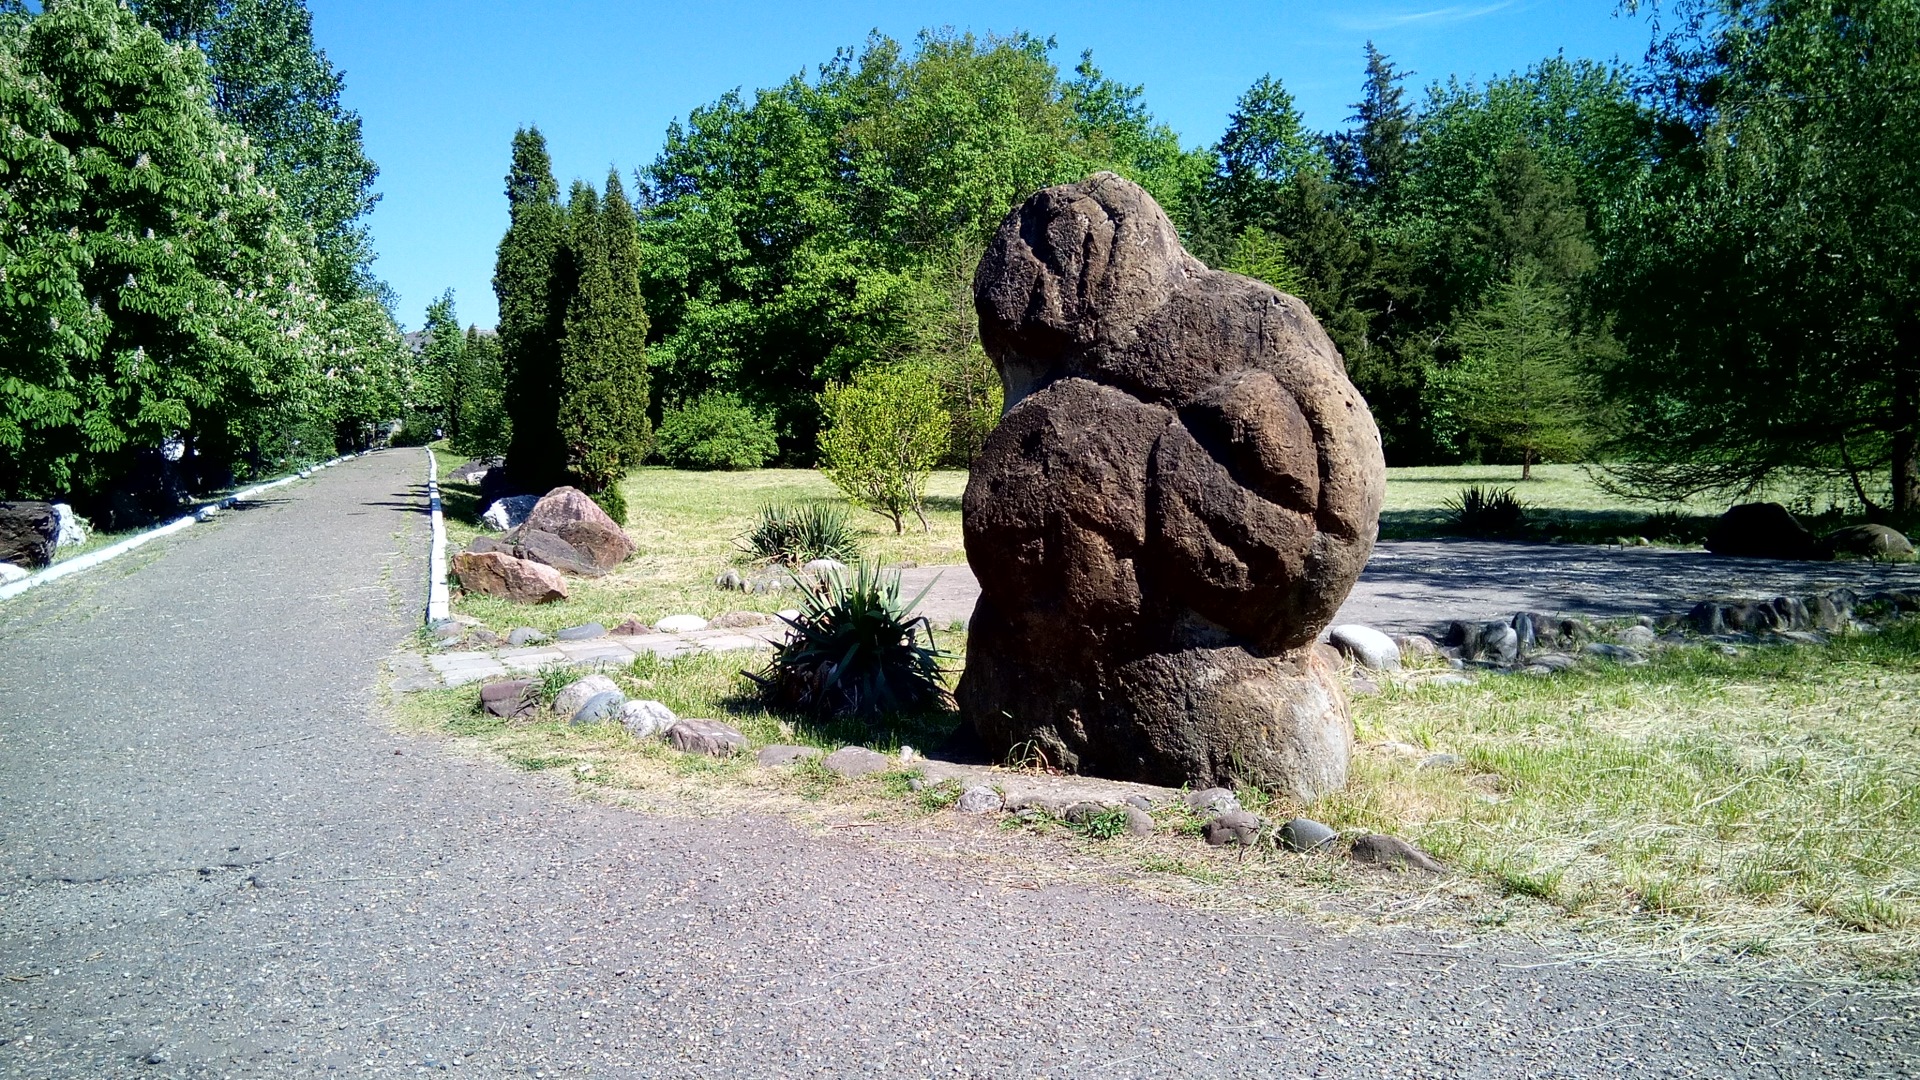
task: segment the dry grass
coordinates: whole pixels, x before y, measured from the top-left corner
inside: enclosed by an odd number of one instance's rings
[[[1642,668],[1604,668],[1547,679],[1495,678],[1468,688],[1393,689],[1355,704],[1363,743],[1408,742],[1461,757],[1458,769],[1420,769],[1418,759],[1363,751],[1348,791],[1319,802],[1311,811],[1343,830],[1397,831],[1509,895],[1533,897],[1555,906],[1592,939],[1671,956],[1747,957],[1814,971],[1846,970],[1911,979],[1920,955],[1920,625],[1911,621],[1883,634],[1852,638],[1821,648],[1766,648],[1730,658],[1706,649],[1673,650]]]

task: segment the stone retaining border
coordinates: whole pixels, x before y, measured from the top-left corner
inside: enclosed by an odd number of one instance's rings
[[[274,480],[251,486],[217,500],[197,507],[193,512],[150,530],[127,538],[93,552],[54,564],[13,583],[0,587],[0,600],[9,599],[33,588],[101,565],[158,538],[180,531],[198,522],[209,520],[215,510],[228,508],[268,490],[311,476],[315,472],[376,451],[363,451],[358,454],[338,457]]]
[[[450,617],[450,592],[447,580],[447,537],[440,493],[437,481],[437,456],[430,445],[426,450],[429,468],[428,493],[431,522],[431,544],[428,574],[428,596],[424,620],[429,627]]]

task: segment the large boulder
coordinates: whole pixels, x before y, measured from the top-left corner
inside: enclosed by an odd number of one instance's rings
[[[60,533],[59,517],[52,503],[31,501],[0,502],[0,562],[7,562],[29,569],[45,567],[51,563]]]
[[[623,530],[611,524],[592,520],[563,523],[554,533],[583,555],[588,563],[601,573],[612,570],[634,554],[635,545]]]
[[[523,526],[505,537],[515,556],[552,567],[563,572],[584,576],[600,576],[605,572],[594,563],[590,555],[581,551],[556,534]]]
[[[964,504],[965,550],[983,590],[970,626],[967,666],[957,695],[964,716],[994,757],[1028,743],[1065,769],[1168,785],[1254,784],[1305,799],[1345,784],[1351,730],[1341,683],[1311,649],[1370,556],[1385,484],[1378,430],[1333,345],[1303,302],[1251,279],[1211,270],[1184,252],[1166,215],[1139,186],[1103,172],[1083,182],[1041,190],[1005,220],[976,272],[975,293],[983,343],[1000,372],[1008,411],[973,466]]]
[[[562,486],[553,489],[538,500],[523,523],[525,528],[560,534],[562,526],[572,522],[593,521],[618,531],[619,525],[583,492],[570,486]]]
[[[523,523],[539,501],[539,497],[531,495],[517,495],[504,497],[493,501],[481,516],[482,522],[497,531],[503,532],[516,528]]]
[[[1723,514],[1710,531],[1705,541],[1707,550],[1717,555],[1771,559],[1808,560],[1820,558],[1816,538],[1780,503],[1763,502],[1736,505]]]
[[[568,595],[567,585],[559,572],[551,567],[496,551],[480,552],[464,552],[454,555],[451,568],[465,591],[504,598],[523,603],[536,604],[565,599]]]
[[[1911,557],[1915,552],[1913,545],[1905,535],[1887,526],[1875,524],[1863,524],[1834,530],[1819,540],[1820,555],[1825,558],[1900,559]]]

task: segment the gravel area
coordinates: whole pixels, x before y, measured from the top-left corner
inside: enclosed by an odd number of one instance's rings
[[[392,731],[375,711],[375,669],[415,628],[424,598],[424,463],[418,451],[393,451],[346,464],[112,568],[46,587],[0,609],[0,1076],[28,1077],[529,1076],[1675,1076],[1910,1076],[1920,1064],[1920,1005],[1876,991],[1669,977],[1619,966],[1572,965],[1497,937],[1461,942],[1406,931],[1344,934],[1282,917],[1223,916],[1094,886],[1007,887],[988,867],[807,833],[779,819],[665,819],[569,800],[552,784]]]

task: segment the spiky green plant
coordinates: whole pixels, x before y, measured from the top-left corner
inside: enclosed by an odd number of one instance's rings
[[[844,506],[825,502],[811,502],[798,504],[770,504],[763,507],[753,527],[739,538],[739,545],[758,561],[798,566],[817,559],[830,559],[845,563],[858,562],[860,555],[858,541]]]
[[[821,718],[844,717],[874,718],[937,707],[946,700],[939,663],[948,655],[937,648],[925,617],[911,614],[926,591],[902,603],[899,573],[883,573],[864,561],[849,580],[837,572],[828,574],[819,588],[807,590],[799,618],[788,620],[796,633],[776,650],[766,669],[752,677],[771,706],[809,713]]]
[[[1517,497],[1513,489],[1483,488],[1476,485],[1463,489],[1458,497],[1443,503],[1443,508],[1449,516],[1454,530],[1462,535],[1492,537],[1512,536],[1524,532],[1528,523],[1528,506]]]

